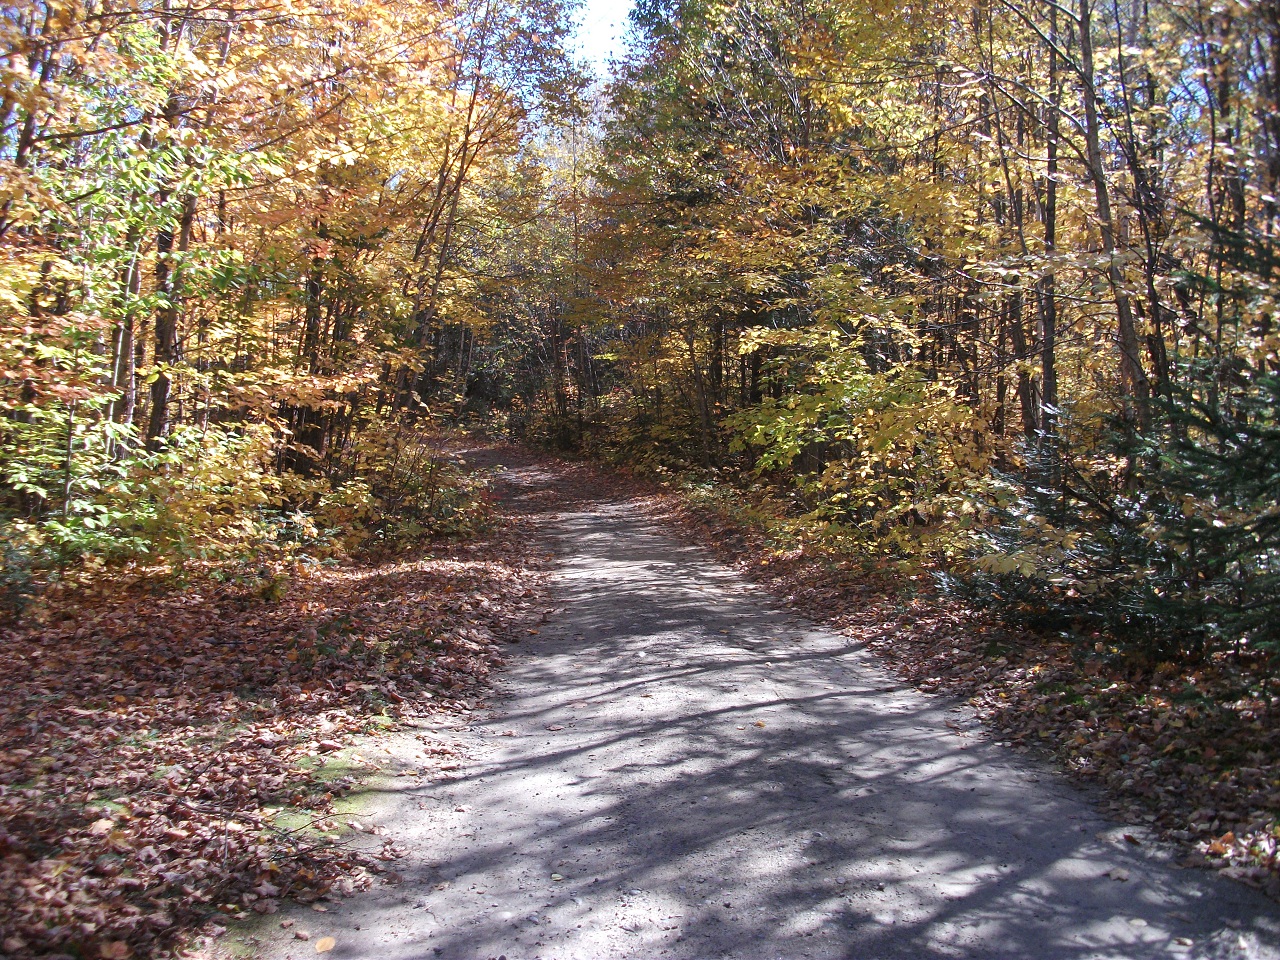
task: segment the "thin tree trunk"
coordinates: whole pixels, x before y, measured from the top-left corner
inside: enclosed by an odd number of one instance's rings
[[[178,323],[180,312],[181,284],[181,262],[174,260],[189,251],[192,226],[196,209],[195,195],[188,195],[184,200],[179,220],[176,244],[172,228],[167,227],[158,231],[156,247],[157,253],[156,277],[157,289],[165,301],[156,311],[154,357],[156,375],[150,391],[151,407],[147,437],[149,449],[158,449],[161,440],[168,435],[170,427],[169,405],[172,393],[171,373],[179,358]]]
[[[1046,152],[1045,196],[1042,215],[1044,231],[1044,254],[1047,261],[1044,275],[1039,283],[1041,385],[1040,430],[1046,439],[1056,435],[1059,406],[1056,361],[1057,311],[1055,280],[1057,190],[1061,92],[1059,80],[1057,46],[1057,6],[1051,4],[1049,34],[1049,82],[1050,86]]]
[[[1127,415],[1141,429],[1147,425],[1150,385],[1141,363],[1140,348],[1133,308],[1117,258],[1118,249],[1110,192],[1101,152],[1101,124],[1098,112],[1098,98],[1095,82],[1091,0],[1079,0],[1078,17],[1085,124],[1086,156],[1095,195],[1095,204],[1104,255],[1107,259],[1106,273],[1113,295],[1117,319],[1117,336],[1120,353],[1120,378],[1122,390],[1132,403]]]

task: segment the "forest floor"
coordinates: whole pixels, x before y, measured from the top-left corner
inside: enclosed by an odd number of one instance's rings
[[[847,957],[1280,957],[1280,910],[1264,895],[1217,873],[1178,864],[1185,851],[1159,841],[1150,811],[1117,821],[1087,792],[1018,747],[1019,737],[982,723],[987,707],[905,685],[866,638],[815,625],[657,520],[661,508],[691,524],[698,519],[668,498],[655,498],[587,469],[494,449],[479,456],[507,462],[502,481],[509,508],[537,520],[529,536],[555,559],[552,581],[557,606],[543,626],[526,630],[486,705],[443,725],[429,721],[375,741],[383,774],[360,789],[356,801],[369,850],[377,835],[393,838],[399,858],[381,881],[351,896],[330,895],[235,928],[219,945],[221,954],[299,960],[318,952],[353,958]],[[423,777],[416,757],[425,743],[464,758],[455,770]],[[884,617],[874,591],[847,592],[845,614]],[[907,605],[899,629],[927,633],[934,611]],[[782,581],[804,590],[793,569]],[[721,547],[738,534],[721,527]],[[945,686],[931,675],[920,686]]]
[[[1265,707],[1244,694],[1230,663],[1208,664],[1188,676],[1127,674],[1078,661],[1065,643],[1020,635],[911,583],[887,583],[838,569],[820,555],[780,551],[728,515],[613,474],[504,447],[477,446],[466,459],[500,472],[494,531],[470,543],[430,545],[412,554],[267,568],[237,578],[194,567],[184,590],[148,575],[49,600],[0,634],[0,665],[9,684],[0,706],[0,959],[153,957],[174,949],[246,957],[449,957],[1152,956],[1280,956],[1280,908],[1196,862],[1276,893],[1273,823],[1280,752]],[[1082,793],[1038,756],[1049,752],[1103,792]]]
[[[178,580],[162,568],[111,571],[91,587],[48,592],[19,622],[0,626],[0,866],[0,960],[37,957],[117,960],[162,955],[201,934],[218,936],[233,919],[274,913],[284,898],[313,902],[322,895],[364,889],[399,856],[391,839],[370,835],[353,845],[360,824],[342,815],[345,794],[376,771],[378,762],[351,747],[358,737],[417,724],[442,725],[477,708],[491,670],[502,663],[499,639],[533,627],[546,613],[544,567],[526,520],[506,515],[491,532],[466,543],[439,543],[379,557],[189,563]],[[414,760],[422,770],[444,771],[458,762],[446,745],[420,744]]]

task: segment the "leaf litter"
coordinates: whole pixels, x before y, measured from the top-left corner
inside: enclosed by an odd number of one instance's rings
[[[225,919],[272,913],[283,896],[308,902],[365,888],[400,852],[390,844],[375,852],[352,850],[339,833],[334,804],[372,765],[343,753],[352,737],[427,718],[445,721],[476,706],[490,672],[502,662],[499,644],[546,618],[545,557],[533,552],[526,520],[508,517],[476,542],[428,545],[408,555],[271,570],[271,590],[197,577],[178,591],[154,579],[103,584],[98,594],[63,599],[36,621],[0,625],[0,667],[6,686],[0,709],[0,955],[14,960],[45,955],[124,960],[178,950],[198,930],[217,935]],[[425,764],[438,768],[455,760],[447,746],[424,744]],[[314,945],[323,953],[332,947],[327,937]]]
[[[417,556],[290,571],[275,604],[248,590],[215,586],[168,595],[145,583],[62,611],[42,624],[0,629],[0,662],[10,686],[0,710],[0,951],[6,956],[142,957],[173,950],[197,930],[220,933],[219,917],[274,912],[281,896],[308,902],[365,888],[400,852],[391,844],[375,855],[347,849],[335,832],[333,801],[355,782],[354,775],[325,780],[321,764],[354,736],[420,717],[446,719],[474,707],[490,671],[500,664],[499,641],[532,635],[551,610],[544,587],[550,556],[537,553],[527,526],[539,513],[601,498],[630,498],[713,549],[794,608],[862,640],[905,680],[922,690],[967,697],[994,734],[1019,749],[1054,752],[1068,771],[1107,787],[1112,813],[1147,824],[1185,847],[1189,861],[1216,867],[1275,896],[1279,890],[1275,825],[1280,807],[1280,748],[1275,699],[1259,695],[1256,666],[1231,657],[1177,670],[1168,665],[1138,672],[1102,658],[1081,658],[1079,644],[1011,630],[992,617],[920,587],[910,594],[887,577],[832,564],[830,556],[801,549],[780,553],[758,531],[624,473],[517,452],[553,474],[557,488],[526,491],[498,533],[474,544],[436,545]],[[446,744],[426,744],[435,772],[457,766]],[[282,809],[309,816],[304,828],[280,825]]]

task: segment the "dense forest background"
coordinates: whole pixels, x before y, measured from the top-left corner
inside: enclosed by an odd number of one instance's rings
[[[1122,649],[1158,661],[1228,650],[1267,658],[1280,635],[1280,334],[1275,321],[1280,160],[1280,7],[1250,0],[989,0],[928,7],[866,0],[644,0],[635,11],[633,46],[606,87],[594,86],[562,51],[567,12],[552,2],[73,2],[7,7],[0,121],[0,515],[6,604],[17,607],[49,576],[92,576],[113,563],[165,562],[345,537],[391,539],[465,525],[470,494],[438,449],[444,426],[469,421],[687,481],[732,499],[785,545],[801,542],[878,565],[933,570],[944,587],[1044,625],[1105,627]]]

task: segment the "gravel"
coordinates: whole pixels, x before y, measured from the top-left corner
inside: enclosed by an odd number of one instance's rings
[[[509,664],[490,703],[453,729],[423,735],[456,743],[471,759],[447,779],[390,778],[374,783],[360,815],[406,851],[389,882],[306,916],[313,935],[337,938],[330,957],[408,960],[671,958],[1085,958],[1280,957],[1280,908],[1248,887],[1204,871],[1178,868],[1167,853],[1136,825],[1107,821],[1088,796],[1052,771],[987,738],[962,704],[905,687],[849,640],[782,611],[757,588],[659,528],[625,500],[556,499],[557,468],[529,463],[506,471],[507,500],[541,514],[547,547],[558,555],[555,588],[561,610],[510,651]],[[254,943],[253,955],[274,960],[312,955],[275,918]],[[390,750],[408,765],[418,740],[403,734]]]

